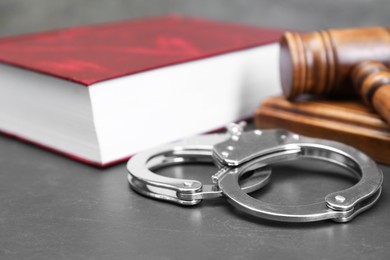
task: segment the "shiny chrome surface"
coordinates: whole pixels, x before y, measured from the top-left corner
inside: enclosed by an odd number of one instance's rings
[[[190,163],[213,163],[212,152],[215,144],[228,138],[228,134],[212,134],[193,137],[185,140],[154,149],[142,152],[136,155],[128,161],[127,167],[128,171],[128,180],[131,187],[136,191],[144,195],[158,199],[169,201],[183,205],[194,205],[199,203],[204,199],[209,199],[222,196],[222,192],[217,185],[204,185],[200,182],[195,180],[172,178],[161,176],[153,172],[159,168],[177,164]],[[265,167],[252,177],[240,182],[241,189],[245,192],[255,191],[268,183],[270,178],[270,169]]]
[[[345,167],[354,166],[349,168],[351,173],[354,177],[359,176],[359,182],[355,185],[345,190],[332,193],[327,195],[322,203],[315,203],[308,205],[294,206],[269,204],[256,199],[237,189],[237,182],[239,177],[247,171],[247,169],[252,169],[259,164],[263,167],[263,162],[272,158],[275,161],[282,161],[291,159],[286,156],[290,150],[263,156],[242,165],[234,168],[218,179],[218,185],[230,202],[236,207],[252,215],[268,219],[287,222],[308,222],[329,219],[339,222],[346,222],[373,205],[379,197],[381,192],[382,177],[382,173],[372,160],[363,154],[356,150],[338,143],[333,143],[332,147],[316,145],[312,143],[300,143],[301,152],[298,157],[310,158],[323,160],[339,164]],[[352,157],[344,152],[354,153]],[[315,141],[320,142],[323,140],[316,140]],[[336,162],[335,158],[340,159]]]
[[[199,203],[202,199],[219,197],[225,195],[230,203],[236,207],[252,215],[272,220],[290,222],[308,222],[329,219],[339,222],[347,222],[374,204],[380,196],[383,174],[374,161],[357,149],[338,142],[306,137],[282,129],[264,130],[256,130],[249,132],[243,132],[241,125],[230,124],[228,130],[229,134],[217,134],[194,137],[177,143],[141,153],[133,157],[128,163],[128,179],[132,188],[145,195],[156,198],[175,202],[184,205],[193,205]],[[299,158],[307,158],[326,161],[347,168],[352,175],[359,180],[355,185],[347,189],[329,194],[325,197],[323,202],[308,205],[294,206],[269,204],[253,198],[246,193],[263,187],[269,180],[270,172],[268,166],[281,161],[291,160]],[[188,162],[213,162],[221,169],[211,177],[215,185],[202,185],[199,181],[168,178],[154,174],[151,170],[164,166]],[[249,178],[249,182],[240,184],[240,180],[247,172],[262,168],[264,173],[255,178]]]

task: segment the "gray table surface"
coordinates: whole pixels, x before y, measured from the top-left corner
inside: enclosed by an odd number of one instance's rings
[[[313,223],[292,224],[268,221],[249,216],[236,210],[223,199],[204,201],[196,207],[182,207],[146,198],[128,188],[125,163],[106,169],[98,169],[4,136],[0,137],[0,259],[207,259],[385,259],[390,255],[389,217],[390,209],[389,194],[390,186],[390,167],[382,166],[385,177],[382,197],[375,206],[349,223],[342,224],[329,221]],[[265,188],[252,196],[273,203],[298,205],[322,200],[326,194],[351,186],[354,181],[342,174],[340,170],[327,164],[310,164],[304,160],[291,165],[278,165],[273,168],[273,181]],[[210,184],[210,175],[216,170],[210,165],[189,165],[162,169],[160,175],[194,178]]]
[[[340,224],[329,221],[301,224],[286,224],[266,221],[250,217],[235,210],[222,199],[206,201],[195,207],[186,208],[145,198],[131,191],[127,185],[125,163],[104,170],[91,167],[7,137],[0,136],[0,259],[222,259],[389,259],[390,236],[388,232],[390,225],[389,213],[390,167],[381,166],[385,174],[383,194],[380,200],[372,209],[346,224]],[[267,0],[210,0],[206,1],[158,0],[109,0],[73,0],[63,1],[41,0],[1,0],[0,5],[0,37],[84,24],[96,23],[176,12],[215,19],[264,26],[309,30],[337,27],[388,25],[390,20],[388,13],[390,2],[386,0],[342,1],[300,0],[283,1]],[[302,162],[294,167],[282,166],[275,167],[271,184],[254,195],[267,201],[277,203],[299,204],[322,200],[327,193],[353,185],[350,179],[333,174],[326,174],[330,169],[325,165],[315,174],[301,167],[307,163]],[[183,166],[163,170],[160,174],[199,178],[206,183],[214,169],[207,166]]]

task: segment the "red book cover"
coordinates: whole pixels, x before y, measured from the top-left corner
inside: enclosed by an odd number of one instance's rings
[[[94,25],[89,25],[0,39],[0,63],[50,76],[83,86],[90,86],[113,79],[176,64],[192,61],[240,50],[248,49],[276,42],[280,36],[283,30],[262,28],[214,21],[205,19],[185,17],[178,15],[164,16]],[[0,123],[0,131],[14,137],[37,145],[75,159],[99,166],[107,166],[127,159],[131,154],[127,154],[107,162],[101,162],[73,151],[54,146],[45,139],[35,139],[27,136],[21,131],[10,130],[5,120],[4,129]],[[28,131],[28,125],[18,123],[23,131]],[[29,88],[30,83],[23,82],[20,88]],[[50,88],[58,87],[54,83]],[[15,119],[22,121],[24,119],[18,119],[16,114]],[[59,129],[53,128],[52,133]],[[4,85],[2,89],[10,88]],[[130,121],[129,117],[123,120]]]
[[[185,17],[178,15],[171,15],[154,18],[125,21],[107,24],[91,25],[7,38],[0,40],[0,62],[17,66],[73,81],[86,86],[109,79],[140,72],[160,67],[193,60],[275,42],[280,36],[280,30],[262,28],[223,23],[202,19]]]

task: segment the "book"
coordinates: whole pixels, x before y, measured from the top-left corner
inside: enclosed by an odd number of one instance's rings
[[[390,164],[390,127],[376,112],[356,98],[348,100],[305,99],[296,101],[289,101],[284,96],[267,97],[255,112],[255,125],[259,128],[284,128],[300,134],[313,137],[329,139],[345,143],[361,150],[369,155],[375,160],[382,163]]]
[[[278,65],[278,40],[283,30],[240,25],[177,15],[165,16],[70,28],[0,39],[0,132],[41,146],[86,163],[104,167],[125,160],[138,151],[193,135],[210,131],[222,127],[229,122],[252,116],[255,108],[264,97],[280,92]]]

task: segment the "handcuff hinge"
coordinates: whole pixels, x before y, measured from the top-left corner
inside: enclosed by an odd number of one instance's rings
[[[196,205],[204,199],[215,198],[225,196],[231,204],[252,215],[272,220],[288,222],[308,222],[328,219],[332,219],[337,222],[348,222],[357,215],[371,207],[380,198],[383,175],[381,170],[372,159],[355,148],[337,142],[301,136],[283,129],[263,130],[244,132],[241,125],[233,124],[228,126],[229,134],[215,134],[195,137],[138,154],[129,161],[127,167],[129,172],[128,179],[130,186],[136,191],[144,195],[154,198],[169,201],[183,205]],[[353,186],[348,189],[328,194],[322,202],[296,206],[268,204],[247,194],[258,189],[270,182],[271,170],[268,166],[281,161],[301,159],[323,160],[343,167],[350,171],[354,177],[358,177],[359,181]],[[162,167],[185,163],[213,163],[220,169],[212,177],[213,185],[203,185],[200,181],[170,178],[154,174],[152,171]]]
[[[232,169],[229,167],[222,167],[218,172],[211,176],[212,182],[214,183],[218,183],[218,180],[230,170]]]

